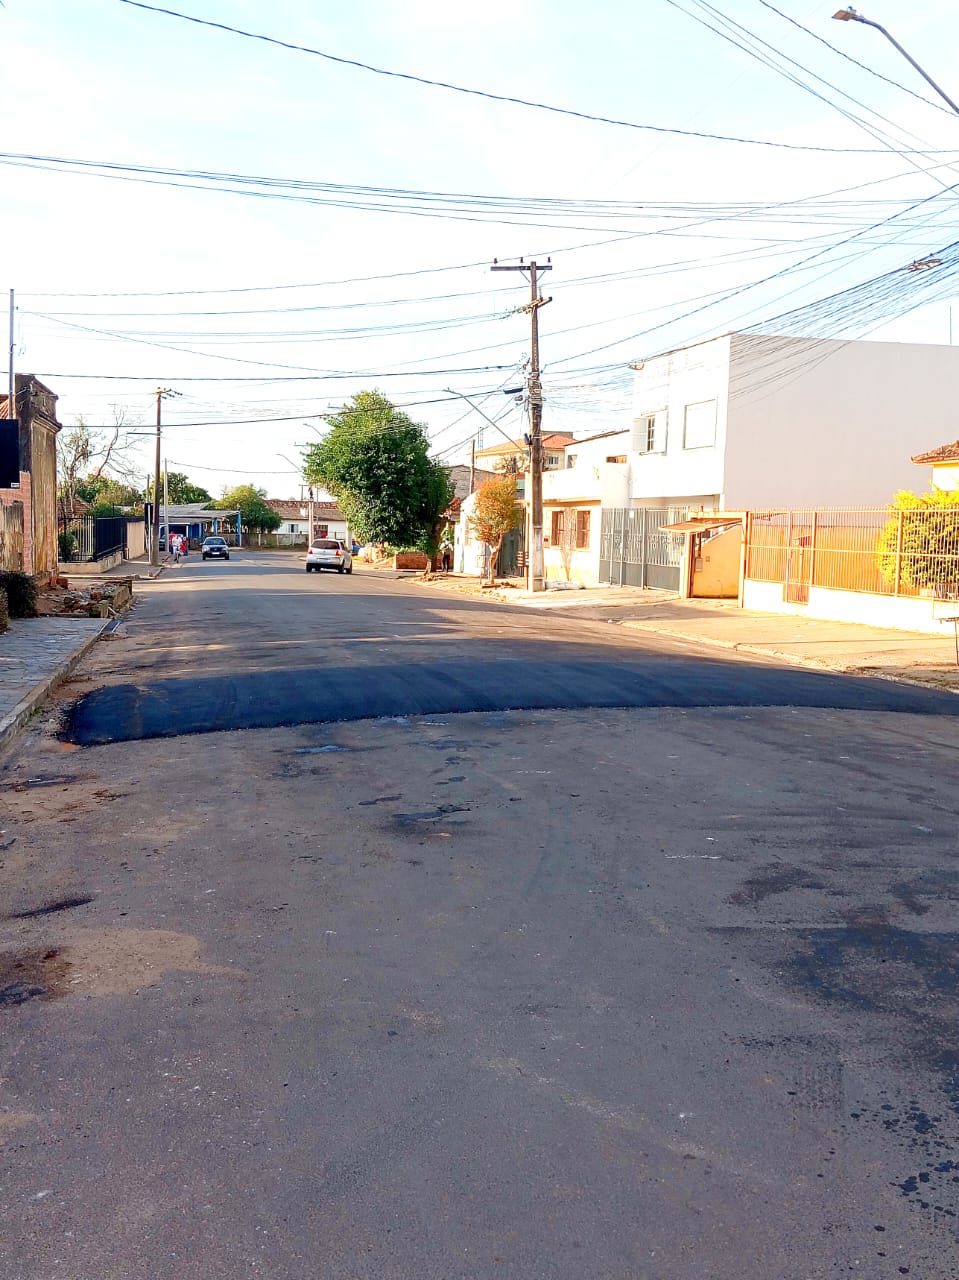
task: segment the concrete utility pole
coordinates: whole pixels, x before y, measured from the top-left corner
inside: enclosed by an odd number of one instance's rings
[[[12,287],[9,293],[9,355],[8,384],[9,392],[7,418],[12,419],[17,418],[17,412],[15,394],[15,379],[14,366],[15,344],[15,293]]]
[[[880,32],[927,82],[955,113],[959,114],[959,107],[920,65],[890,33],[885,27],[859,13],[850,6],[836,12],[832,16],[834,20],[851,21],[872,27]]]
[[[160,487],[161,467],[161,409],[163,397],[177,394],[169,389],[158,387],[155,392],[156,400],[156,418],[155,461],[153,483],[154,494],[153,505],[153,526],[151,534],[150,562],[153,567],[159,566],[159,536],[161,509]],[[167,545],[169,548],[169,530],[167,530]]]
[[[494,261],[491,271],[518,271],[529,274],[531,288],[530,303],[521,310],[529,311],[531,318],[531,354],[528,384],[530,411],[530,543],[528,562],[529,589],[535,592],[545,590],[542,484],[543,457],[542,452],[542,393],[540,377],[538,323],[538,309],[552,301],[552,297],[542,298],[538,291],[538,272],[553,269],[549,258],[547,264],[540,266],[535,260],[529,264],[501,265]]]

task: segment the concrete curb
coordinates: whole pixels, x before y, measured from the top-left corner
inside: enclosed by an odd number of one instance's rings
[[[17,735],[22,728],[47,698],[69,675],[89,650],[99,639],[111,620],[104,619],[101,627],[84,640],[70,656],[36,686],[9,712],[0,719],[0,750],[4,749]]]

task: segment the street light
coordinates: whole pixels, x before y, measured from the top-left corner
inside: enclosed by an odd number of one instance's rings
[[[831,16],[836,20],[856,22],[870,26],[881,32],[918,72],[949,106],[953,111],[959,114],[959,107],[942,89],[920,65],[882,25],[865,17],[850,6],[839,10]]]

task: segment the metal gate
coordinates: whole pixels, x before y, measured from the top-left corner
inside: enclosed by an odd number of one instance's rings
[[[507,578],[520,576],[525,570],[525,545],[524,530],[519,527],[512,530],[504,537],[497,563],[497,576]]]
[[[786,577],[784,594],[787,602],[808,605],[813,566],[816,517],[815,512],[791,511],[788,515]]]
[[[599,581],[605,584],[679,591],[684,538],[683,534],[663,532],[662,526],[687,519],[688,507],[608,508],[602,511],[599,570]]]

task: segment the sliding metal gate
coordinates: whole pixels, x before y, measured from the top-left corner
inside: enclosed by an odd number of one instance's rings
[[[679,591],[684,535],[662,532],[662,526],[687,519],[688,507],[611,508],[602,510],[599,571],[599,581],[605,584]]]

